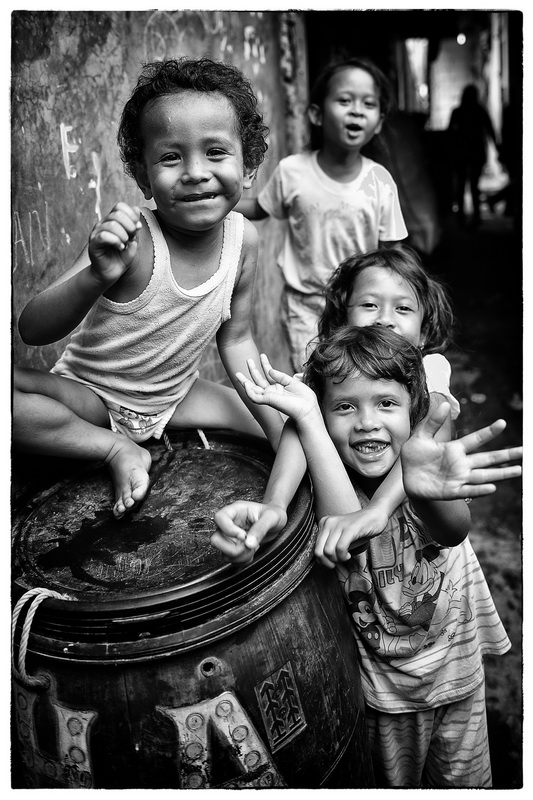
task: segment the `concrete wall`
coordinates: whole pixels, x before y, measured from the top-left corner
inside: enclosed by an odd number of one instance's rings
[[[133,181],[124,174],[115,140],[120,114],[144,62],[182,56],[206,56],[230,62],[241,68],[254,85],[270,133],[267,159],[259,172],[256,189],[263,185],[278,159],[300,147],[301,131],[296,123],[307,88],[302,52],[303,38],[299,14],[272,12],[192,11],[15,11],[12,17],[12,224],[14,358],[15,362],[48,370],[64,347],[65,341],[38,348],[24,346],[17,332],[16,321],[26,303],[71,265],[88,240],[88,234],[97,220],[119,200],[143,205],[145,201]],[[281,245],[284,224],[271,220],[260,223],[260,258],[254,303],[254,331],[258,346],[283,368],[289,363],[278,320],[281,279],[274,259]],[[213,342],[205,355],[202,372],[205,378],[227,381]]]

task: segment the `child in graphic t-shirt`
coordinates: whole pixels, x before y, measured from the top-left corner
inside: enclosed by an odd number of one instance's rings
[[[303,381],[270,368],[268,380],[239,377],[252,401],[269,405],[292,418],[306,457],[314,488],[316,513],[320,522],[314,553],[324,566],[336,569],[354,627],[377,783],[380,788],[484,788],[492,786],[484,694],[483,655],[504,653],[511,647],[468,537],[471,516],[465,498],[494,492],[494,481],[520,476],[521,466],[494,466],[521,457],[521,447],[492,452],[471,453],[504,430],[503,420],[453,441],[437,441],[435,436],[450,411],[447,401],[429,412],[429,397],[420,348],[384,326],[343,327],[317,344],[308,361]],[[406,497],[391,514],[383,531],[352,552],[351,544],[361,545],[343,530],[342,519],[366,505],[400,459]]]

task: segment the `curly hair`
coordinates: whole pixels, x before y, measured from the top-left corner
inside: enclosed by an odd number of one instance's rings
[[[181,58],[149,63],[144,65],[135,87],[123,110],[117,136],[120,153],[127,174],[135,178],[137,169],[143,166],[144,145],[141,122],[143,110],[149,101],[161,96],[175,94],[185,90],[219,93],[226,97],[234,108],[237,122],[237,132],[241,139],[244,165],[248,169],[255,169],[262,163],[268,146],[266,140],[269,131],[258,108],[257,99],[252,87],[241,71],[232,65],[203,57],[198,59]]]
[[[310,93],[309,107],[315,105],[322,109],[329,90],[330,83],[334,75],[346,68],[357,68],[365,71],[373,78],[380,105],[380,111],[385,119],[394,109],[395,105],[390,83],[384,73],[371,61],[365,58],[347,56],[334,59],[326,65],[314,83]],[[311,124],[311,149],[319,149],[322,141],[322,128]]]
[[[348,324],[348,308],[357,277],[368,267],[378,267],[387,269],[397,274],[411,286],[423,311],[422,329],[425,339],[422,349],[425,354],[445,351],[453,341],[454,316],[446,288],[442,282],[426,272],[416,251],[405,245],[397,245],[393,247],[371,251],[365,254],[351,256],[344,260],[334,272],[324,290],[325,306],[318,324],[318,335],[321,339],[329,337],[335,329]]]
[[[429,410],[429,397],[421,350],[406,339],[390,329],[374,326],[360,327],[346,326],[337,330],[327,339],[319,341],[304,367],[304,380],[315,392],[320,403],[323,401],[327,379],[333,379],[338,383],[354,373],[362,375],[372,380],[387,380],[394,381],[405,387],[410,397],[410,422],[412,428],[426,416]]]

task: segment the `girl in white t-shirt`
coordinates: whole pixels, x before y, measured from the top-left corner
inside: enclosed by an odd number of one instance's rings
[[[281,304],[281,323],[288,341],[293,369],[298,373],[309,354],[308,343],[316,336],[318,319],[324,307],[323,289],[338,264],[353,253],[364,253],[379,247],[388,247],[407,237],[407,231],[401,211],[396,184],[386,168],[360,153],[380,131],[391,106],[391,94],[387,79],[375,65],[365,59],[349,58],[336,61],[327,66],[316,82],[311,93],[308,113],[311,124],[311,150],[282,158],[257,198],[242,198],[236,209],[250,219],[257,220],[270,216],[288,221],[286,237],[278,261],[285,284]]]

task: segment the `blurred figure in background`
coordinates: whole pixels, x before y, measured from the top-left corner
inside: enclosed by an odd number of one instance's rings
[[[465,219],[465,189],[468,181],[473,207],[472,225],[478,225],[480,221],[480,199],[479,182],[483,168],[487,160],[487,146],[490,139],[497,145],[494,129],[488,113],[479,100],[477,87],[471,83],[464,88],[460,105],[452,111],[449,125],[451,152],[455,176],[455,197],[460,223]]]

